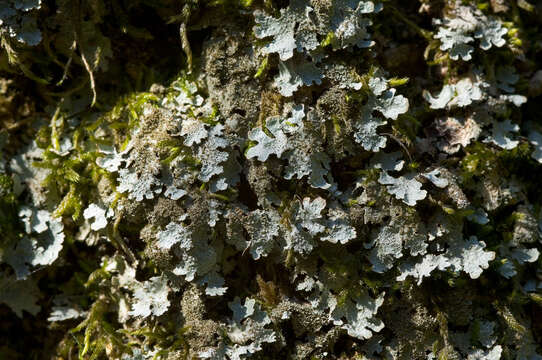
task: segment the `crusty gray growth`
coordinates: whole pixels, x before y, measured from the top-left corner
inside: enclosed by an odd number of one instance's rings
[[[541,10],[526,1],[405,1],[328,0],[175,2],[72,2],[65,0],[10,0],[0,6],[1,63],[0,104],[0,198],[0,314],[7,319],[0,332],[0,350],[17,357],[25,342],[44,345],[43,359],[372,359],[542,359],[542,259],[542,194],[538,182],[542,175],[542,106],[540,102]],[[21,95],[15,82],[22,77],[36,88]],[[21,340],[16,338],[22,329],[29,333]],[[32,110],[13,110],[20,103]]]

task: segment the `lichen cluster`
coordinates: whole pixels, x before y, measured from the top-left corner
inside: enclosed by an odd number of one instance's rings
[[[0,125],[0,358],[13,359],[380,359],[542,359],[542,195],[538,181],[542,172],[542,5],[521,0],[355,1],[350,0],[232,1],[126,1],[10,0],[0,5]]]

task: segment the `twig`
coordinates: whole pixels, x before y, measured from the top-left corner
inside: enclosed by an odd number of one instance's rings
[[[419,34],[427,40],[430,41],[433,37],[432,32],[427,30],[423,29],[409,19],[402,13],[395,8],[389,5],[385,7],[390,10],[393,14]]]
[[[190,46],[187,34],[186,22],[182,22],[179,29],[182,47],[182,48],[185,53],[187,57],[188,69],[188,73],[191,73],[192,69],[193,60],[192,56],[192,52]]]
[[[80,53],[83,64],[89,75],[91,90],[93,94],[92,103],[91,101],[90,107],[94,107],[97,97],[94,75],[93,74],[92,69],[86,57],[82,44],[81,45],[79,34],[81,30],[80,27],[81,21],[80,6],[80,2],[78,2],[78,16],[79,14],[78,22],[75,27],[74,34],[74,41],[79,48]]]
[[[84,65],[89,75],[91,88],[93,95],[92,101],[90,107],[92,107],[96,104],[97,95],[95,87],[95,82],[93,73],[87,60],[83,50],[79,44],[79,48],[81,53],[81,57]]]
[[[130,263],[136,266],[138,262],[135,256],[131,250],[124,241],[118,232],[118,226],[123,216],[123,211],[121,211],[118,216],[113,226],[113,239],[117,242],[121,249],[128,257],[130,261]]]
[[[74,41],[71,47],[72,51],[68,60],[64,67],[64,70],[62,78],[58,81],[56,85],[59,86],[64,82],[68,75],[68,71],[73,59],[73,53],[75,50],[76,46],[76,42]]]
[[[403,148],[407,155],[409,159],[409,162],[412,163],[413,161],[413,160],[407,148],[399,138],[398,138],[394,135],[390,133],[382,133],[382,135],[384,135],[388,136],[394,140]]]

